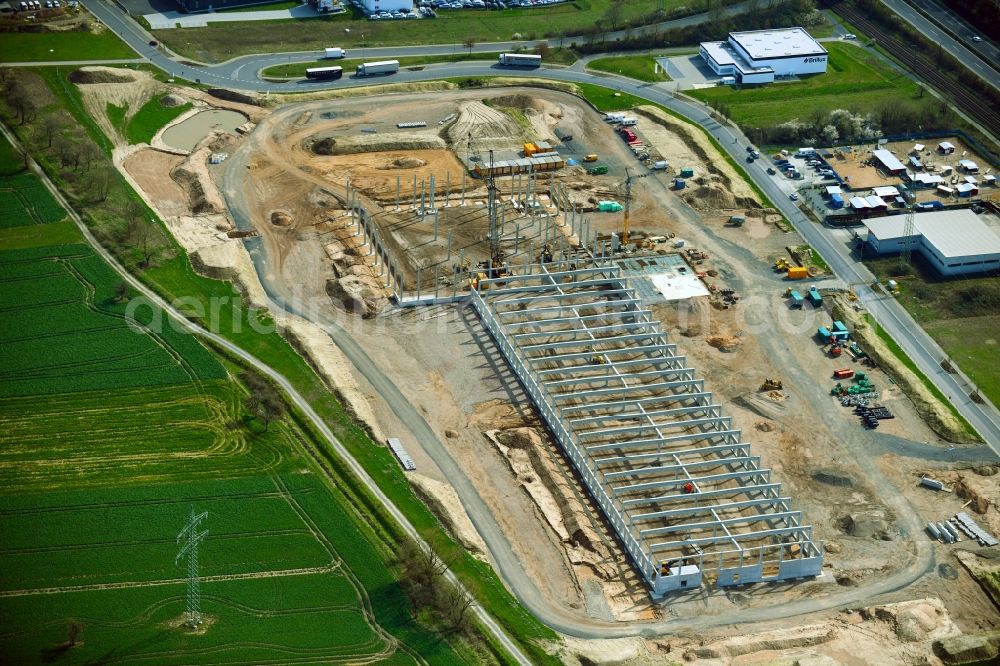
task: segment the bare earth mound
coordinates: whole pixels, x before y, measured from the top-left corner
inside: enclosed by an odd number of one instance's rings
[[[333,145],[329,147],[330,154],[351,154],[392,150],[444,149],[446,146],[444,140],[433,134],[424,133],[420,134],[388,133],[384,134],[338,137]]]
[[[81,68],[69,74],[69,81],[75,84],[127,83],[137,81],[136,77],[129,71],[114,68],[98,66],[90,66]]]

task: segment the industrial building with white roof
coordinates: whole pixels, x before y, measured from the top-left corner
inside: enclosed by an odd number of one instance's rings
[[[877,254],[894,254],[902,252],[907,246],[913,251],[919,251],[942,275],[949,276],[1000,270],[1000,237],[972,211],[967,209],[914,214],[912,234],[907,233],[906,215],[902,215],[872,219],[866,221],[868,247]]]
[[[777,77],[783,77],[807,74],[824,73],[827,67],[828,52],[801,27],[730,33],[726,42],[705,42],[700,44],[700,55],[714,72],[721,76],[731,76],[741,83],[770,83]]]

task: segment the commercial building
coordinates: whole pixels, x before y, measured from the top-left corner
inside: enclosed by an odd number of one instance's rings
[[[865,222],[868,232],[866,242],[869,249],[879,255],[901,253],[907,246],[913,251],[921,253],[942,275],[949,276],[1000,270],[1000,238],[970,209],[930,212],[914,216],[912,228],[908,234],[905,215],[872,219]]]
[[[741,83],[770,83],[776,78],[808,74],[825,73],[827,66],[828,52],[801,27],[785,29],[731,32],[725,42],[705,42],[700,45],[700,54],[712,71],[721,76],[731,76]]]

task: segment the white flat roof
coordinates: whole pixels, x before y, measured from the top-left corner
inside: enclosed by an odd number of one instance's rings
[[[730,33],[728,38],[745,50],[753,60],[764,60],[774,58],[819,55],[826,55],[827,51],[801,27],[752,31]]]
[[[694,275],[688,274],[682,274],[670,272],[653,274],[649,276],[655,288],[666,301],[687,299],[698,296],[708,296],[709,292],[702,281]]]
[[[744,59],[740,54],[736,53],[728,42],[704,42],[699,45],[711,56],[714,61],[721,66],[734,66],[744,74],[774,71],[769,67],[755,67]]]
[[[841,186],[827,186],[826,189],[827,194],[843,194]]]
[[[889,151],[885,149],[878,149],[873,152],[873,156],[887,168],[891,171],[902,170],[906,167]]]
[[[933,212],[917,213],[914,217],[914,231],[921,236],[945,258],[973,256],[988,254],[1000,254],[1000,238],[969,209],[959,209]],[[904,237],[905,215],[866,220],[865,225],[879,240],[899,239]]]
[[[878,186],[873,188],[873,193],[877,196],[881,197],[894,196],[899,196],[899,190],[894,186]]]

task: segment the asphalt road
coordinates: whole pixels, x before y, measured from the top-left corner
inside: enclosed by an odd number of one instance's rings
[[[935,42],[969,69],[995,87],[1000,88],[1000,73],[995,69],[1000,51],[988,40],[978,43],[972,41],[971,37],[974,33],[959,19],[932,0],[913,0],[913,4],[917,5],[933,16],[955,34],[964,37],[961,42],[919,12],[904,0],[883,0],[881,1],[919,31]]]
[[[200,78],[202,82],[236,89],[281,92],[366,85],[381,82],[406,82],[448,77],[474,77],[495,75],[543,77],[558,80],[606,85],[663,105],[706,128],[736,160],[743,160],[747,141],[734,127],[722,126],[708,116],[703,106],[674,97],[664,88],[615,77],[599,76],[567,69],[542,68],[528,73],[479,64],[456,64],[433,66],[370,80],[349,78],[332,83],[294,83],[270,84],[258,80],[255,73],[279,56],[240,59],[217,67],[194,67],[177,63],[146,44],[147,36],[115,8],[95,0],[84,0],[85,4],[143,55],[161,68],[190,79]],[[549,604],[527,580],[501,534],[498,543],[489,526],[493,519],[479,513],[477,505],[469,508],[477,527],[483,528],[500,573],[522,603],[546,624],[566,634],[591,638],[657,634],[743,622],[762,621],[866,602],[875,596],[903,588],[933,568],[933,552],[926,538],[915,534],[921,530],[913,512],[902,507],[901,516],[918,552],[908,567],[868,585],[836,591],[821,599],[808,599],[769,608],[741,610],[737,616],[692,617],[647,623],[618,624],[584,618]],[[968,400],[956,378],[940,369],[938,362],[945,355],[896,302],[862,287],[855,288],[861,300],[878,321],[986,439],[995,452],[1000,448],[1000,418],[992,405],[980,406]],[[820,226],[811,222],[788,200],[791,182],[767,175],[761,160],[748,167],[750,176],[847,284],[869,285],[873,276],[850,255],[849,248]],[[379,372],[356,343],[343,339],[344,351],[361,365],[357,368],[373,383],[397,414],[404,415],[408,426],[436,441],[436,436],[419,414],[415,414],[392,380]],[[261,363],[260,368],[279,383],[325,435],[330,432],[285,380]],[[245,358],[253,358],[210,332],[195,330]],[[356,468],[357,464],[343,448],[335,445],[338,452]],[[355,472],[368,484],[372,481],[359,467]],[[376,486],[371,491],[392,506]],[[465,475],[458,473],[458,487]]]

